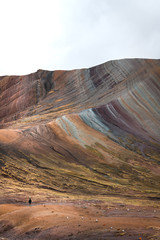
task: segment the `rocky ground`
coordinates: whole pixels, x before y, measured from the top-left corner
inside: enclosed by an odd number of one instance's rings
[[[89,239],[96,240],[107,239],[114,240],[118,239],[125,240],[158,240],[160,235],[160,209],[157,202],[148,205],[147,201],[142,202],[138,205],[135,200],[134,204],[127,204],[110,200],[109,201],[93,200],[71,200],[62,198],[64,199],[56,199],[51,202],[33,202],[30,207],[27,203],[7,204],[0,204],[0,239],[6,240],[9,239],[13,240],[28,239],[51,239],[55,240],[62,239],[82,239],[80,240]]]

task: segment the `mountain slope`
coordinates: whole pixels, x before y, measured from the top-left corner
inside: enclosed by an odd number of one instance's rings
[[[160,84],[160,60],[127,59],[108,62],[98,66],[88,69],[68,71],[47,71],[39,70],[35,73],[24,76],[8,76],[0,77],[0,175],[1,197],[25,196],[29,194],[49,196],[56,194],[73,194],[119,195],[155,198],[159,196],[159,176],[160,170],[159,165],[160,143],[159,120],[160,113],[159,108]]]

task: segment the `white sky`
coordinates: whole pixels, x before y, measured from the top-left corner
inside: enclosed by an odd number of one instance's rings
[[[5,75],[15,75],[26,74],[37,71],[37,69],[55,70],[62,69],[71,69],[89,67],[111,60],[125,58],[160,58],[160,0],[0,0],[0,76]]]

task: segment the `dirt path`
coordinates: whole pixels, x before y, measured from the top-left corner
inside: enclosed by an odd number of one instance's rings
[[[109,206],[105,204],[83,203],[76,203],[47,204],[28,206],[9,204],[4,204],[0,205],[0,239],[12,239],[16,240],[23,239],[73,239],[99,239],[97,240],[106,239],[112,240],[117,239],[127,240],[150,239],[158,240],[160,235],[160,210],[152,207],[140,207],[120,205]]]

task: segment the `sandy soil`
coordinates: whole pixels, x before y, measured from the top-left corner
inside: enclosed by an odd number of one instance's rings
[[[79,200],[75,201],[70,201],[49,203],[33,204],[30,206],[23,204],[0,204],[0,240],[4,240],[9,239],[13,240],[28,239],[54,239],[66,239],[96,240],[107,239],[112,240],[116,239],[127,240],[149,240],[147,239],[158,240],[160,235],[160,209],[156,207],[144,207],[121,204],[108,204],[103,202],[93,201],[82,201]]]

